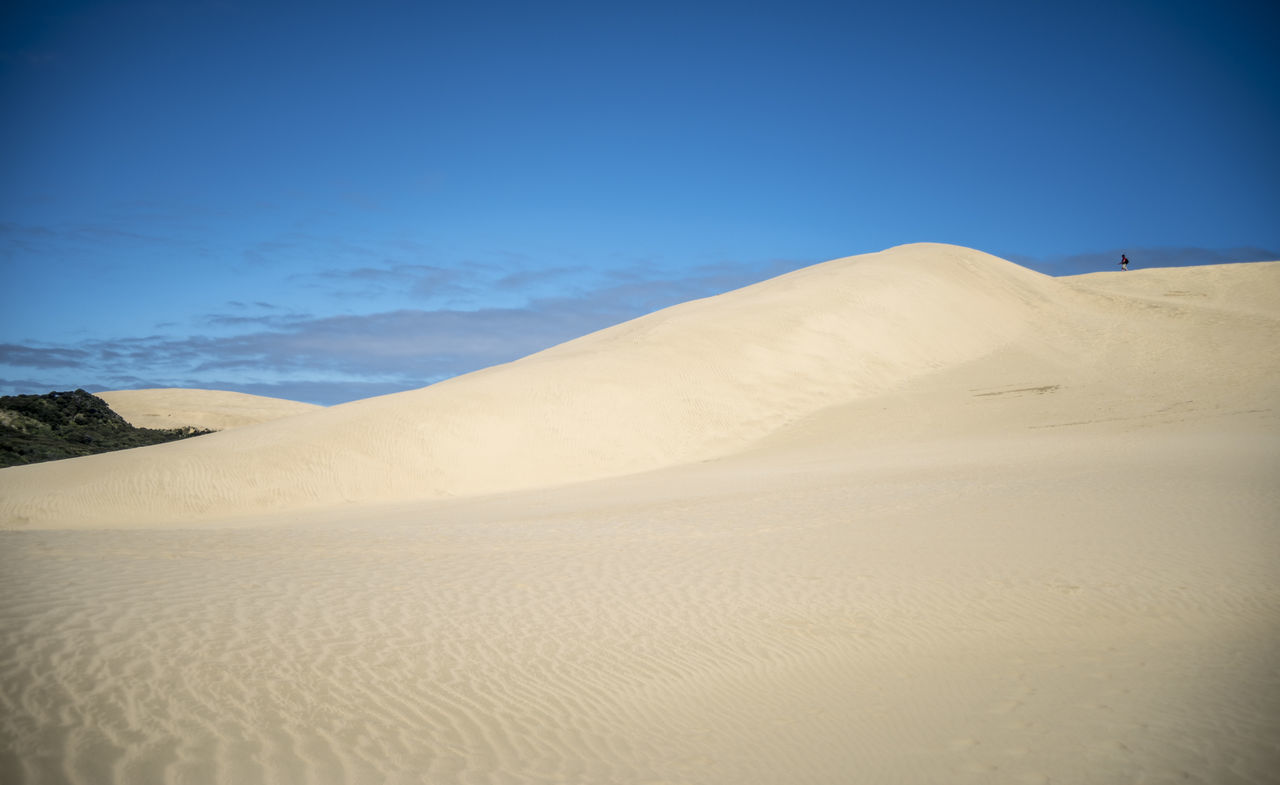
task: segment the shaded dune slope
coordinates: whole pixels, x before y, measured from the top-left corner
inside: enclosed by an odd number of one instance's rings
[[[0,472],[0,523],[11,528],[155,524],[370,502],[491,493],[626,474],[732,454],[785,425],[828,407],[885,391],[910,379],[980,358],[1012,343],[1042,344],[1066,319],[1080,293],[1073,287],[984,253],[953,246],[919,244],[828,262],[715,297],[675,306],[524,358],[415,391],[370,399],[169,445]]]

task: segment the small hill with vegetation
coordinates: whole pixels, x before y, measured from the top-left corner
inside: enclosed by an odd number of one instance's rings
[[[69,392],[53,392],[43,395],[0,396],[0,467],[36,463],[162,443],[213,432],[194,428],[154,429],[134,427],[111,409],[105,401],[81,389]]]

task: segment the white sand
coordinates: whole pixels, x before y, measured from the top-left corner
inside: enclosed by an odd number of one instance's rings
[[[96,393],[118,414],[133,426],[141,428],[167,429],[187,427],[218,431],[241,427],[320,410],[321,406],[289,400],[225,391],[177,388],[148,389],[108,391]]]
[[[1280,762],[1280,432],[1280,263],[1046,278],[974,251],[926,244],[826,264],[719,297],[682,305],[514,363],[427,388],[154,448],[0,471],[0,516],[7,524],[0,573],[0,782],[825,783],[1274,783]]]

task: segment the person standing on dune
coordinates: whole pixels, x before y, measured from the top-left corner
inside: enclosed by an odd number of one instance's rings
[[[1120,264],[1122,271],[1127,270],[1129,262],[1126,255],[1122,253]]]

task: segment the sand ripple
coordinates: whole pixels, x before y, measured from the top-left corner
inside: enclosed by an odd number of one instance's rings
[[[1038,497],[1039,521],[1019,514],[1038,481],[998,481],[977,465],[959,497],[942,488],[907,495],[888,476],[834,484],[817,475],[794,487],[782,480],[741,493],[578,507],[551,493],[472,504],[372,510],[365,519],[223,530],[7,533],[0,591],[0,688],[4,781],[38,783],[443,783],[844,782],[856,771],[877,782],[1049,782],[1075,771],[1083,781],[1267,782],[1280,724],[1273,630],[1280,629],[1280,596],[1267,553],[1276,536],[1246,518],[1219,523],[1265,547],[1243,556],[1204,529],[1190,487],[1182,512],[1168,511],[1165,541],[1150,544],[1112,520],[1063,526],[1053,513],[1065,499]],[[1278,503],[1264,484],[1252,482],[1248,510]],[[633,485],[601,490],[601,500],[636,492]],[[937,528],[943,508],[956,529]]]

